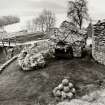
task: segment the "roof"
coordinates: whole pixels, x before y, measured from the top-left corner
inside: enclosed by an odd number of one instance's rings
[[[62,22],[60,27],[61,31],[64,30],[70,30],[77,31],[77,28],[74,23],[66,21],[64,21]]]

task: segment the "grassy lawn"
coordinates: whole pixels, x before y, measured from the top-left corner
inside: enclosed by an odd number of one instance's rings
[[[93,61],[85,59],[74,59],[70,60],[55,60],[50,62],[46,68],[40,70],[28,72],[23,72],[17,64],[17,61],[15,61],[10,65],[1,73],[0,78],[0,105],[38,105],[34,103],[40,103],[40,105],[47,105],[47,103],[52,102],[54,102],[54,98],[52,94],[52,92],[53,88],[57,86],[65,76],[66,76],[70,77],[71,81],[75,84],[77,91],[77,93],[76,98],[81,96],[92,90],[99,88],[98,85],[98,80],[102,80],[105,76],[105,66],[98,64]]]
[[[42,40],[47,38],[47,35],[43,33],[30,33],[32,34],[23,35],[9,38],[10,42],[14,42],[14,44],[16,40],[17,43],[22,43],[30,41],[40,40],[38,39]],[[6,40],[6,38],[2,41],[7,42],[8,42],[8,37]]]

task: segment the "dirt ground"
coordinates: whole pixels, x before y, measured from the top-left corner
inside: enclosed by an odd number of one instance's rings
[[[52,94],[52,90],[60,83],[63,78],[68,76],[70,79],[75,85],[77,92],[76,98],[77,98],[84,95],[90,91],[94,90],[99,88],[99,79],[100,81],[103,80],[105,77],[105,66],[98,64],[92,60],[82,59],[73,59],[71,60],[54,60],[50,62],[46,68],[35,71],[27,72],[23,72],[19,66],[18,67],[17,61],[15,61],[4,70],[0,75],[0,105],[47,105],[48,103],[52,103],[54,102],[54,98]],[[35,104],[38,103],[40,104]]]

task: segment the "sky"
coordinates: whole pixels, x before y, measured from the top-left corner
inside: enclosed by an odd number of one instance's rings
[[[55,12],[57,20],[57,26],[59,26],[61,22],[65,20],[66,18],[67,8],[68,0],[0,0],[0,16],[13,15],[20,17],[21,20],[20,23],[16,24],[6,27],[6,29],[8,32],[12,32],[16,31],[21,30],[24,28],[26,21],[31,20],[33,18],[37,17],[43,9],[49,9],[53,11],[54,12]],[[88,2],[89,14],[92,19],[92,20],[105,19],[105,0],[88,0]]]

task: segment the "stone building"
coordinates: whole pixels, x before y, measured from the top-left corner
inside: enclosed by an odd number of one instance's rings
[[[93,25],[93,32],[92,41],[93,39],[92,46],[92,54],[94,59],[100,63],[105,65],[105,20],[101,21],[98,21],[97,24]]]
[[[85,39],[84,41],[84,37],[83,37],[86,32],[84,30],[80,30],[76,27],[74,23],[66,21],[63,21],[60,26],[61,27],[52,29],[51,34],[50,32],[51,39],[55,41],[57,43],[60,41],[65,42],[72,46],[73,52],[73,56],[76,57],[81,57],[82,55],[82,49],[84,45]]]

